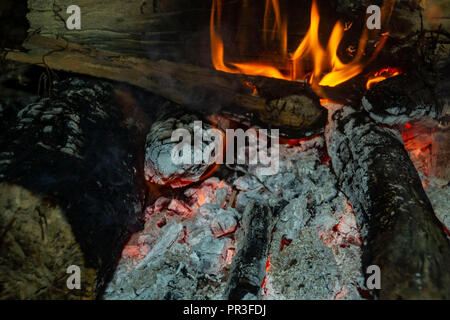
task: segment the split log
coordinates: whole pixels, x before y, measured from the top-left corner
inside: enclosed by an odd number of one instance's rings
[[[272,119],[269,124],[291,128],[295,129],[298,135],[312,135],[322,128],[326,121],[326,110],[320,106],[319,100],[311,91],[300,84],[281,80],[240,75],[232,75],[189,65],[175,63],[167,61],[152,61],[100,50],[94,50],[61,40],[55,40],[37,36],[31,36],[23,45],[29,50],[28,53],[15,51],[7,53],[6,59],[27,63],[44,65],[52,69],[74,72],[102,78],[125,82],[145,89],[162,96],[176,103],[189,107],[195,107],[197,111],[215,113],[221,109],[233,107],[243,112],[251,111],[262,114],[264,119]],[[279,99],[285,98],[276,92],[282,88],[281,93],[286,96],[305,96],[301,104],[284,102],[280,103]],[[259,96],[253,94],[254,88],[252,84],[262,91]]]
[[[375,293],[382,299],[450,299],[450,276],[447,271],[450,261],[450,245],[441,225],[435,216],[431,205],[424,191],[419,177],[403,145],[402,139],[395,131],[378,126],[363,112],[356,112],[349,106],[330,112],[329,124],[326,129],[328,149],[340,186],[349,199],[355,210],[364,240],[363,261],[364,268],[377,264],[381,269],[381,290]]]
[[[97,297],[113,271],[122,249],[130,234],[137,231],[141,224],[144,186],[142,159],[138,158],[138,150],[142,148],[144,139],[128,126],[111,85],[105,82],[91,80],[69,79],[56,84],[48,97],[25,107],[17,115],[17,121],[2,134],[0,142],[0,249],[0,299],[92,299]],[[81,268],[81,289],[70,290],[66,284],[69,275],[66,271],[72,264]]]

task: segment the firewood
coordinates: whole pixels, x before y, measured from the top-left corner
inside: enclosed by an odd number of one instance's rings
[[[444,266],[450,265],[450,245],[444,231],[443,227],[437,219],[422,186],[419,176],[404,147],[401,136],[393,130],[376,125],[364,112],[356,111],[349,107],[330,111],[329,124],[326,129],[328,150],[339,184],[355,210],[364,240],[363,261],[364,269],[373,264],[381,268],[381,289],[375,293],[382,299],[450,299],[450,277]]]
[[[289,127],[293,124],[295,130],[310,135],[324,126],[326,119],[326,110],[320,106],[319,99],[299,83],[295,86],[288,81],[267,78],[263,79],[241,75],[232,75],[194,66],[166,61],[152,61],[100,50],[94,50],[61,40],[56,40],[38,36],[31,36],[23,45],[30,51],[26,52],[12,51],[6,54],[6,59],[33,64],[44,65],[51,69],[69,71],[92,76],[124,82],[140,87],[162,96],[176,103],[189,107],[196,107],[198,111],[209,112],[223,108],[235,107],[242,112],[252,111],[274,120],[274,125]],[[276,108],[278,98],[283,98],[272,93],[273,89],[267,93],[267,98],[253,95],[253,88],[248,83],[260,83],[264,93],[264,88],[285,86],[289,89],[284,94],[305,96],[302,104],[281,104],[282,108]]]
[[[143,147],[143,140],[135,130],[128,127],[111,85],[102,81],[71,79],[56,83],[49,96],[25,107],[17,115],[17,120],[4,133],[0,142],[0,175],[2,183],[0,187],[0,244],[2,253],[0,257],[0,299],[91,299],[96,298],[111,275],[122,248],[131,233],[138,230],[142,216],[144,181],[138,150]],[[77,265],[81,271],[81,289],[70,290],[66,284],[69,276],[66,272],[70,265]]]
[[[168,59],[185,62],[199,59],[198,49],[208,51],[208,30],[202,31],[200,26],[208,24],[209,18],[209,3],[199,0],[182,1],[178,0],[152,1],[135,1],[125,2],[118,0],[100,1],[82,0],[75,3],[67,0],[44,1],[28,0],[28,7],[29,11],[26,16],[29,26],[29,35],[38,32],[44,36],[51,38],[64,38],[71,42],[88,46],[92,48],[113,51],[138,57],[147,57],[153,59]],[[79,6],[81,14],[81,29],[70,30],[66,26],[66,21],[70,15],[65,10],[73,4]],[[199,36],[204,34],[206,38]]]
[[[406,73],[386,80],[377,84],[366,93],[362,100],[362,106],[370,115],[375,121],[389,125],[398,124],[402,124],[407,122],[426,118],[445,121],[443,120],[450,107],[450,82],[447,77],[444,79],[430,79],[416,72],[411,73]]]

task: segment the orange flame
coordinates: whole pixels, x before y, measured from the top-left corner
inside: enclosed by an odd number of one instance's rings
[[[309,74],[305,72],[304,61],[309,58],[313,63],[313,68],[309,81],[313,88],[320,86],[336,86],[361,73],[365,65],[373,60],[383,46],[387,39],[388,33],[383,34],[371,58],[363,63],[364,53],[368,39],[368,33],[367,28],[362,34],[356,55],[350,63],[343,63],[338,56],[337,51],[346,30],[340,21],[336,23],[330,36],[327,48],[323,48],[319,40],[320,14],[315,0],[312,2],[310,24],[308,31],[294,52],[287,53],[287,20],[282,16],[278,0],[266,0],[264,20],[263,40],[265,45],[271,41],[279,40],[280,55],[275,57],[271,63],[256,62],[236,63],[224,61],[224,43],[215,26],[221,26],[222,6],[222,0],[213,0],[210,24],[211,54],[213,64],[216,70],[231,73],[237,73],[255,76],[263,76],[291,81],[304,80]],[[383,7],[385,12],[387,6],[392,7],[394,1],[388,1]],[[274,16],[273,26],[270,26],[270,16]],[[279,65],[284,65],[285,71],[281,71]]]

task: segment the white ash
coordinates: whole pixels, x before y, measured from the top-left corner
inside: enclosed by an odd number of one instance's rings
[[[233,237],[229,236],[236,228],[239,215],[233,208],[223,209],[223,203],[229,195],[227,193],[223,199],[223,191],[232,189],[216,178],[206,180],[199,188],[192,188],[185,192],[192,197],[186,201],[176,200],[177,205],[173,206],[174,200],[161,198],[151,207],[147,211],[145,229],[136,235],[124,249],[118,267],[112,280],[105,291],[103,299],[218,299],[222,297],[230,260],[230,252],[234,251],[235,245]],[[199,205],[199,198],[211,200]],[[186,207],[190,210],[189,214],[185,212]],[[179,206],[184,207],[180,212]],[[217,200],[215,193],[219,196]]]
[[[247,174],[237,179],[234,183],[235,187],[242,192],[237,196],[237,209],[243,209],[249,198],[259,202],[263,202],[271,204],[275,203],[282,199],[288,201],[292,200],[306,189],[311,188],[320,181],[312,181],[308,174],[316,171],[316,157],[311,155],[317,155],[317,149],[323,147],[324,143],[324,139],[319,137],[302,142],[300,146],[293,148],[284,145],[280,145],[280,168],[278,173],[274,175],[258,175],[259,169],[262,165],[248,165]],[[336,188],[328,188],[323,190],[327,194],[320,194],[316,196],[325,199],[334,197],[336,193]],[[313,178],[321,180],[323,175],[319,171]],[[298,179],[299,175],[303,177],[302,184]]]
[[[185,200],[160,197],[147,211],[145,230],[136,234],[124,250],[116,272],[104,295],[104,299],[219,299],[223,297],[232,256],[237,246],[235,233],[239,228],[242,213],[250,199],[260,203],[276,204],[282,199],[289,203],[277,218],[269,251],[270,265],[262,291],[263,299],[360,299],[358,287],[364,288],[361,270],[361,240],[355,216],[342,193],[336,187],[336,179],[327,163],[321,163],[319,150],[325,147],[324,137],[318,137],[302,142],[296,147],[280,146],[280,171],[274,176],[257,176],[258,165],[239,168],[246,173],[234,181],[234,187],[239,190],[235,203],[235,209],[228,207],[232,190],[230,186],[216,178],[210,178],[197,187],[193,187],[184,192]],[[283,239],[291,241],[281,251]]]
[[[270,255],[270,268],[266,276],[265,298],[272,299],[332,299],[342,289],[342,276],[331,249],[327,248],[318,236],[317,231],[315,227],[304,228],[296,234],[291,244],[281,251],[276,247],[276,253]]]
[[[276,221],[269,252],[270,262],[263,290],[263,299],[361,299],[357,288],[364,288],[361,261],[361,240],[355,216],[345,197],[336,187],[337,181],[328,164],[320,162],[319,149],[324,147],[325,142],[323,137],[317,137],[306,141],[301,141],[298,147],[280,146],[280,169],[278,175],[268,176],[257,176],[257,166],[249,166],[247,174],[237,179],[234,184],[241,191],[238,195],[236,207],[240,212],[250,199],[261,202],[276,203],[282,199],[289,202]],[[283,247],[283,239],[291,242]]]

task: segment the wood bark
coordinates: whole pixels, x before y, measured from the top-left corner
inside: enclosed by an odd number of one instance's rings
[[[105,283],[112,274],[124,244],[132,232],[136,232],[141,224],[144,193],[143,158],[139,159],[139,150],[143,149],[144,139],[130,126],[111,85],[105,82],[93,80],[69,79],[55,85],[49,96],[25,107],[18,113],[15,120],[9,120],[8,129],[2,134],[0,142],[0,251],[0,299],[94,299],[100,294]],[[66,284],[69,275],[66,271],[71,264],[81,268],[81,289],[70,290]]]
[[[434,214],[433,209],[423,189],[419,176],[404,147],[400,136],[392,130],[378,126],[363,112],[358,112],[348,107],[331,111],[327,129],[328,149],[340,186],[349,199],[355,210],[364,240],[363,258],[364,272],[369,265],[378,265],[381,269],[381,289],[375,293],[380,299],[450,299],[450,278],[447,269],[450,264],[450,245],[441,225]]]

